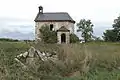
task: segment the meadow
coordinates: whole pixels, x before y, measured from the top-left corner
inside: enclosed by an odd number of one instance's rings
[[[44,62],[36,61],[36,66],[29,66],[28,69],[23,69],[21,65],[13,59],[17,56],[16,55],[23,53],[29,49],[30,47],[30,45],[24,42],[0,42],[0,80],[120,80],[120,43],[102,42],[94,42],[79,44],[81,43],[75,44],[64,44],[60,45],[56,44],[42,44],[32,45],[41,51],[47,51],[49,52],[56,51],[60,61],[58,61],[58,64],[55,64],[51,62],[42,63]],[[80,73],[81,74],[76,74],[74,77],[74,72],[76,72],[79,71]],[[63,60],[64,64],[62,62]]]

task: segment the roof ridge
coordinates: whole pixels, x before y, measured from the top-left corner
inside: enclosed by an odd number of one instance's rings
[[[59,13],[57,14],[61,13],[64,13],[69,14],[66,12],[45,12],[42,14],[54,14]]]

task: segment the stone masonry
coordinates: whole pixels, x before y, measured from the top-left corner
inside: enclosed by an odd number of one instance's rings
[[[65,38],[63,38],[64,39],[66,39],[64,43],[66,43],[66,44],[70,42],[70,34],[74,33],[74,25],[75,21],[70,17],[68,13],[64,12],[57,12],[53,13],[55,12],[49,13],[50,12],[46,13],[43,12],[43,8],[41,5],[39,8],[39,11],[34,21],[35,21],[35,38],[36,42],[37,40],[41,41],[41,35],[40,31],[39,31],[42,26],[44,25],[48,25],[50,28],[50,25],[53,25],[53,30],[56,31],[57,31],[62,27],[64,26],[67,31],[62,31],[62,30],[58,32],[57,32],[57,36],[58,42],[60,45],[62,43],[62,39],[62,37],[61,39],[63,33],[65,36]]]

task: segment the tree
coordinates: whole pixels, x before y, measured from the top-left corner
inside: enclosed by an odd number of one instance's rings
[[[54,31],[50,31],[49,27],[47,26],[49,25],[43,25],[40,30],[41,34],[41,38],[44,43],[57,43],[57,33]]]
[[[115,28],[113,30],[115,31],[117,36],[116,37],[117,41],[120,41],[120,15],[118,18],[114,20],[113,28]]]
[[[87,42],[91,40],[93,32],[93,25],[91,21],[92,20],[89,20],[81,19],[79,23],[77,23],[78,28],[77,32],[81,31],[82,35],[81,36],[83,37],[85,42]]]
[[[107,30],[102,34],[104,34],[103,38],[105,41],[109,41],[116,42],[117,40],[117,34],[116,30]]]
[[[78,37],[74,34],[70,34],[70,43],[75,43],[80,41]]]
[[[105,41],[110,41],[115,42],[120,41],[120,15],[118,18],[114,20],[114,24],[112,25],[113,27],[114,28],[110,30],[106,30],[103,34],[105,35],[103,37]]]
[[[114,20],[114,22],[113,26],[114,30],[116,30],[120,31],[120,15],[118,18]]]

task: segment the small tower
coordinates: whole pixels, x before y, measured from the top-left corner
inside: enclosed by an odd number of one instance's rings
[[[39,13],[41,13],[42,15],[43,11],[43,7],[41,6],[39,6]]]

